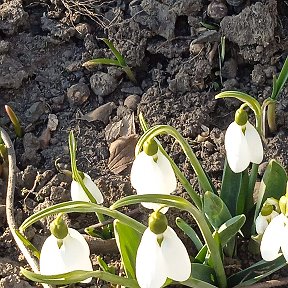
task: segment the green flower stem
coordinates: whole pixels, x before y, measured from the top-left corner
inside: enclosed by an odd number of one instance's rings
[[[276,101],[274,100],[275,101],[270,101],[270,102],[267,107],[267,120],[269,129],[272,133],[276,132],[277,128],[276,123]]]
[[[74,212],[79,213],[83,213],[96,212],[100,214],[103,214],[118,220],[128,225],[137,231],[141,233],[145,231],[146,227],[134,219],[118,211],[110,210],[110,209],[94,203],[79,201],[69,201],[65,202],[51,206],[38,212],[33,214],[24,221],[19,228],[19,231],[22,233],[30,226],[43,218],[54,214],[63,213],[72,213]]]
[[[189,195],[196,206],[199,210],[203,210],[202,209],[203,204],[200,197],[193,188],[192,186],[185,176],[178,167],[173,160],[164,149],[159,141],[157,141],[158,146],[163,155],[168,159],[178,179],[185,189]],[[142,130],[145,132],[148,130],[148,126],[146,122],[142,113],[139,114],[139,119]]]
[[[79,183],[84,191],[91,202],[97,204],[97,202],[96,200],[90,192],[85,185],[81,176],[77,168],[76,161],[76,154],[77,144],[74,135],[73,131],[70,131],[69,136],[69,147],[71,162],[72,175],[73,179]],[[96,215],[100,223],[101,223],[105,221],[105,217],[101,214],[96,212]]]
[[[204,192],[209,191],[213,192],[215,189],[211,184],[207,176],[200,163],[196,157],[193,151],[187,142],[179,132],[174,128],[168,125],[158,125],[153,127],[148,130],[143,134],[139,140],[135,150],[135,154],[137,155],[145,142],[151,140],[155,137],[161,134],[166,134],[170,135],[176,139],[179,143],[185,154],[189,160],[198,178],[200,185]],[[196,192],[189,190],[192,194],[192,200],[197,203],[197,207],[201,207],[201,201],[199,196]],[[188,187],[187,182],[181,177],[187,187]]]
[[[249,209],[251,209],[253,206],[254,205],[253,196],[254,189],[257,178],[259,164],[257,164],[253,163],[249,178],[248,190],[248,194],[249,198],[248,197],[246,207]]]
[[[139,288],[138,282],[134,279],[130,279],[118,276],[114,274],[107,272],[98,270],[96,271],[87,271],[77,270],[67,273],[55,275],[43,275],[31,272],[21,267],[21,273],[27,278],[35,282],[51,284],[52,285],[66,285],[75,283],[80,282],[91,277],[97,278],[107,282],[120,285],[124,287]]]
[[[220,253],[219,247],[215,241],[208,225],[205,218],[205,215],[200,211],[192,204],[188,201],[179,196],[165,195],[153,194],[148,195],[138,195],[128,196],[121,199],[115,202],[109,209],[115,209],[119,208],[123,206],[144,202],[148,202],[159,203],[170,207],[174,207],[189,212],[195,220],[200,229],[206,244],[209,250],[212,263],[218,282],[219,288],[227,288],[227,281],[222,260]]]
[[[247,104],[253,111],[255,115],[256,121],[256,128],[258,131],[260,135],[262,135],[261,126],[262,121],[261,114],[261,107],[259,103],[256,99],[245,93],[237,91],[226,91],[220,93],[215,96],[215,99],[228,98],[235,98]]]

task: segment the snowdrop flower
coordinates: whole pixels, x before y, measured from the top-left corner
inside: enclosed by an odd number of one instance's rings
[[[257,235],[258,234],[260,235],[264,233],[269,224],[272,220],[274,218],[279,215],[279,213],[273,210],[270,215],[263,215],[262,216],[261,211],[255,221]]]
[[[167,219],[164,214],[157,211],[152,213],[149,219],[149,228],[146,229],[142,237],[141,242],[138,248],[136,259],[136,276],[138,283],[141,288],[160,288],[165,283],[167,278],[177,281],[184,281],[188,279],[191,273],[191,263],[186,248],[172,228],[167,225]]]
[[[168,195],[173,192],[176,188],[177,184],[176,178],[172,167],[169,161],[160,151],[156,142],[153,140],[149,143],[145,143],[143,146],[143,151],[137,155],[133,163],[131,171],[131,182],[132,186],[136,189],[138,195],[155,194],[161,194]],[[147,208],[157,210],[162,205],[151,203],[142,203],[143,206]]]
[[[83,174],[83,181],[86,187],[95,199],[97,203],[98,204],[102,204],[104,200],[102,194],[96,185],[92,180],[89,175],[85,173],[80,173]],[[82,189],[81,185],[77,181],[73,180],[71,184],[71,197],[73,201],[81,201],[90,202],[90,201],[84,190]]]
[[[260,164],[263,158],[263,148],[260,135],[257,131],[254,126],[249,123],[248,118],[247,112],[243,108],[239,108],[236,112],[235,117],[235,121],[231,123],[227,129],[225,136],[225,147],[227,155],[227,160],[229,165],[231,169],[234,173],[238,173],[243,171],[249,166],[250,162],[257,164]]]
[[[90,252],[89,247],[83,236],[79,232],[74,229],[67,227],[63,220],[61,216],[55,219],[52,223],[50,229],[52,234],[46,239],[41,250],[40,259],[40,273],[43,275],[52,275],[66,273],[77,270],[93,271],[91,262],[89,258]],[[91,277],[81,282],[85,283],[89,283],[91,281]]]
[[[281,197],[279,201],[279,205],[281,213],[278,216],[274,217],[266,229],[263,235],[260,247],[260,251],[263,259],[267,261],[272,261],[276,259],[280,255],[279,252],[282,252],[287,262],[288,262],[288,247],[287,243],[288,235],[288,217],[287,219],[288,211],[288,199],[287,194]]]

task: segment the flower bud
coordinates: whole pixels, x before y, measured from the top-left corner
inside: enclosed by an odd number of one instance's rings
[[[146,141],[143,145],[143,151],[149,156],[155,156],[153,155],[157,154],[158,150],[158,146],[155,140],[153,138],[152,140]]]
[[[236,111],[235,116],[235,121],[238,125],[242,126],[246,124],[248,120],[248,115],[246,111],[244,109],[240,108]]]
[[[162,234],[167,229],[168,223],[167,219],[165,215],[158,211],[154,211],[149,217],[149,227],[151,231],[155,234]]]
[[[62,218],[62,214],[58,215],[56,219],[50,224],[50,228],[51,234],[53,234],[57,239],[61,240],[65,238],[68,234],[68,228],[65,222]],[[58,241],[61,242],[63,241]]]

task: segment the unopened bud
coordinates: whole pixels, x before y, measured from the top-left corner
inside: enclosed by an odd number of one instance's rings
[[[155,234],[162,234],[166,230],[168,225],[168,221],[165,215],[158,211],[154,211],[149,217],[149,227],[151,231]]]

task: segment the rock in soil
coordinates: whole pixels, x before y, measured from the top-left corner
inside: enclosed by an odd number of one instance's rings
[[[77,83],[79,84],[72,85],[67,91],[67,95],[68,101],[70,104],[71,105],[79,105],[83,104],[89,97],[90,95],[90,91],[89,86],[83,83]]]
[[[96,95],[102,97],[106,96],[110,94],[117,88],[118,84],[118,80],[109,74],[102,72],[99,71],[95,73],[90,77],[90,82],[91,88]]]

